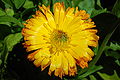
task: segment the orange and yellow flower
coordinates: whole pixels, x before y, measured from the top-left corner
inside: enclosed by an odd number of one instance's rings
[[[29,51],[33,51],[32,53],[28,55],[28,59],[35,62],[33,62],[36,67],[40,67],[41,65],[41,70],[43,70],[47,67],[49,66],[49,71],[48,73],[50,76],[53,71],[54,73],[54,75],[62,78],[62,76],[67,75],[72,76],[76,74],[77,73],[77,69],[76,64],[82,68],[88,67],[88,61],[92,60],[92,56],[94,56],[94,52],[88,47],[91,46],[95,47],[97,46],[99,37],[96,35],[97,31],[96,29],[91,29],[95,27],[96,27],[92,21],[89,17],[89,13],[88,15],[85,10],[80,10],[79,12],[78,8],[74,9],[69,7],[66,9],[63,3],[56,3],[54,4],[53,13],[50,11],[50,7],[45,7],[47,6],[42,5],[42,7],[38,7],[41,9],[35,12],[37,13],[34,16],[33,14],[33,18],[27,20],[25,26],[25,28],[23,28],[22,33],[24,37],[25,43],[24,41],[24,46],[29,53]]]

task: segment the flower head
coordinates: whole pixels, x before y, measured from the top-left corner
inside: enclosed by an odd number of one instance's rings
[[[24,46],[25,47],[27,51],[33,51],[32,53],[28,55],[28,59],[35,62],[33,62],[36,67],[40,67],[41,65],[41,70],[43,70],[47,67],[49,66],[49,71],[48,73],[50,76],[53,71],[54,73],[54,75],[62,78],[62,76],[67,75],[72,76],[76,74],[77,73],[77,69],[76,64],[82,68],[88,67],[88,61],[92,60],[92,56],[94,56],[94,52],[88,47],[91,46],[95,47],[97,46],[99,37],[96,35],[97,31],[96,29],[90,29],[96,27],[92,21],[89,17],[89,13],[88,15],[85,10],[80,10],[79,12],[78,8],[75,9],[70,7],[65,10],[64,4],[62,3],[55,3],[53,13],[51,12],[49,7],[45,7],[43,4],[42,7],[38,7],[41,9],[37,11],[36,10],[36,15],[33,15],[33,18],[27,20],[25,26],[25,28],[23,28],[22,32],[25,41]]]

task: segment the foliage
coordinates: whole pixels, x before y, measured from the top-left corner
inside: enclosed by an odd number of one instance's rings
[[[115,58],[115,63],[119,65],[120,67],[120,52],[119,54],[120,49],[120,45],[117,43],[115,43],[115,44],[111,42],[109,46],[106,46],[105,52],[106,56],[110,56],[114,58]]]
[[[117,74],[115,70],[114,73],[111,77],[111,75],[108,75],[104,73],[97,72],[102,78],[104,80],[120,80],[119,76]]]
[[[18,43],[23,44],[20,42],[24,41],[22,39],[21,31],[24,26],[23,25],[24,21],[32,17],[32,13],[33,15],[37,9],[38,11],[38,5],[42,5],[43,4],[47,6],[51,5],[50,6],[51,10],[53,9],[53,4],[57,2],[64,2],[64,3],[66,7],[78,7],[79,9],[83,9],[87,11],[91,16],[95,22],[98,29],[99,30],[98,35],[100,36],[99,45],[98,47],[93,49],[95,53],[95,57],[93,59],[89,64],[89,67],[84,69],[78,68],[78,74],[74,77],[65,77],[62,79],[67,80],[90,80],[100,80],[96,76],[95,74],[100,77],[104,80],[118,80],[120,79],[118,75],[116,74],[118,73],[117,70],[119,69],[114,70],[114,74],[111,76],[107,74],[105,73],[107,72],[102,73],[101,70],[104,69],[104,66],[98,63],[98,60],[100,60],[101,56],[105,55],[105,57],[110,57],[114,60],[114,64],[117,64],[117,66],[120,66],[120,47],[119,40],[114,41],[114,39],[110,37],[115,36],[119,36],[119,30],[115,35],[114,32],[119,29],[120,25],[119,26],[120,18],[120,0],[116,0],[113,7],[108,12],[108,8],[103,7],[103,5],[102,0],[1,0],[0,3],[1,7],[0,8],[0,80],[18,80],[14,78],[11,77],[13,77],[7,68],[11,67],[8,64],[8,55],[9,55],[15,51],[13,50]],[[18,77],[19,76],[17,73],[13,73]],[[9,77],[5,77],[6,74],[10,76],[10,79]],[[115,20],[113,19],[114,17],[115,19]],[[105,23],[108,22],[110,23]],[[103,20],[104,18],[104,22]]]

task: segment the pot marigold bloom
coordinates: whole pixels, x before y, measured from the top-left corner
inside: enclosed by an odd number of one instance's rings
[[[50,7],[45,7],[43,4],[41,8],[39,5],[40,10],[36,11],[36,14],[32,16],[34,17],[32,18],[27,20],[25,26],[25,28],[23,28],[22,33],[24,37],[25,43],[24,41],[24,46],[28,52],[31,51],[32,51],[32,53],[28,55],[28,59],[32,61],[36,67],[41,67],[41,70],[43,70],[47,67],[49,66],[49,71],[48,73],[50,76],[53,71],[54,73],[54,75],[62,78],[62,76],[67,75],[72,76],[76,74],[77,73],[77,69],[76,64],[82,68],[88,67],[88,61],[92,60],[92,56],[94,56],[94,52],[88,47],[91,46],[95,47],[97,46],[99,37],[96,35],[97,31],[96,29],[91,29],[95,27],[96,27],[92,21],[89,17],[89,13],[88,15],[85,10],[80,10],[79,12],[78,8],[75,9],[70,7],[65,10],[64,4],[62,3],[56,3],[54,4],[53,13],[50,11]]]

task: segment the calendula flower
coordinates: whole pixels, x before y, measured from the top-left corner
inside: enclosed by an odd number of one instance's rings
[[[88,15],[85,10],[80,10],[79,12],[78,8],[74,9],[69,7],[66,9],[63,3],[56,3],[54,4],[53,13],[50,11],[50,7],[45,7],[47,6],[42,5],[42,7],[39,6],[40,10],[36,11],[36,14],[32,16],[34,17],[32,18],[27,20],[25,26],[25,28],[23,28],[22,32],[25,41],[24,46],[28,52],[32,50],[31,54],[28,55],[28,59],[32,61],[36,67],[41,67],[41,70],[43,70],[47,67],[49,66],[49,70],[48,74],[51,75],[51,73],[54,73],[55,76],[58,76],[62,78],[62,76],[67,75],[72,76],[76,74],[77,73],[77,69],[76,65],[80,66],[82,68],[88,67],[88,61],[92,60],[92,56],[94,56],[94,52],[88,47],[91,46],[95,47],[97,46],[99,37],[96,35],[97,31],[96,29],[91,29],[95,27],[96,27],[92,21],[89,17],[89,13]]]

